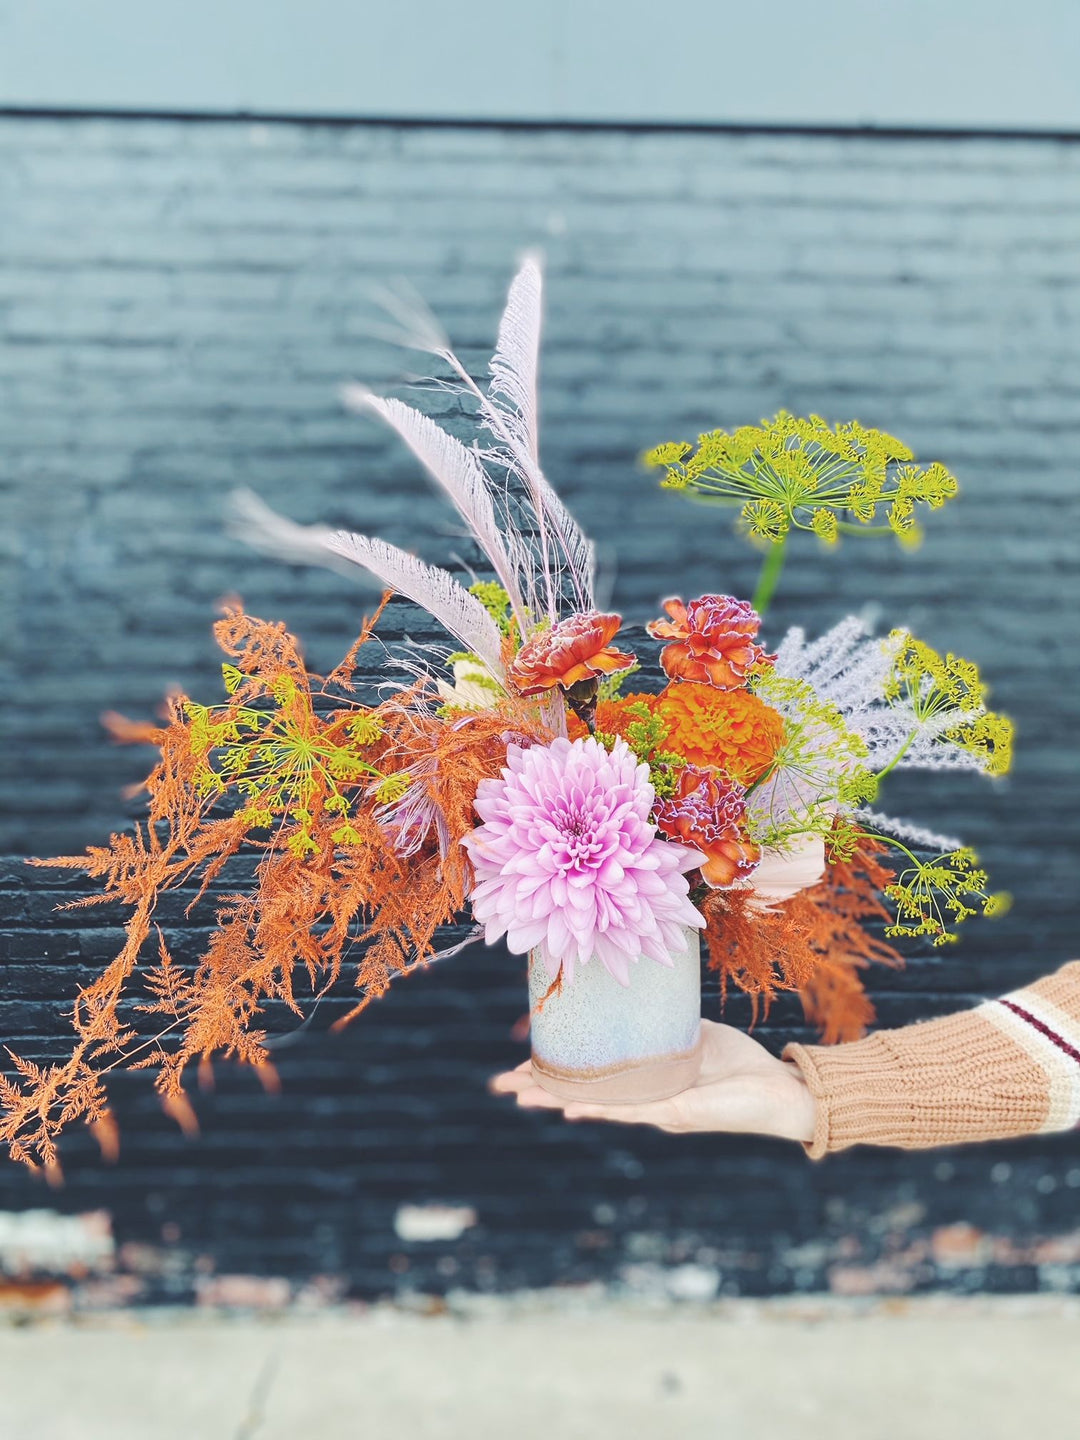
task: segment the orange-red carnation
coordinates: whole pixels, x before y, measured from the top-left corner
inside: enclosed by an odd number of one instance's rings
[[[783,717],[748,690],[721,691],[711,685],[683,682],[668,685],[655,703],[656,711],[670,728],[664,746],[700,768],[717,768],[748,786],[756,782],[768,769],[784,737]]]
[[[557,687],[567,689],[582,681],[628,669],[634,662],[634,656],[621,653],[609,645],[622,624],[620,615],[592,613],[574,615],[532,638],[524,644],[508,668],[508,677],[515,690],[523,696],[537,695]]]
[[[669,678],[709,684],[723,690],[743,685],[748,668],[759,661],[771,659],[755,641],[762,620],[748,603],[731,596],[705,595],[687,604],[676,598],[665,600],[663,607],[670,619],[652,622],[647,628],[652,637],[670,642],[661,652],[661,663]]]

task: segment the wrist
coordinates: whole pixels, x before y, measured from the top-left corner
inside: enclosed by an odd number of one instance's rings
[[[777,1117],[777,1127],[773,1132],[777,1137],[808,1144],[812,1142],[816,1133],[817,1103],[799,1066],[794,1061],[784,1060],[780,1062],[785,1074],[784,1094]]]

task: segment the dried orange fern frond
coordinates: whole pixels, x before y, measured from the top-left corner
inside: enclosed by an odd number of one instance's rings
[[[880,893],[893,875],[877,858],[887,847],[867,836],[851,859],[831,863],[821,884],[798,893],[769,911],[755,906],[749,892],[712,890],[701,906],[707,922],[705,934],[710,968],[719,974],[722,993],[732,984],[752,997],[756,1017],[759,1005],[766,1011],[779,992],[798,992],[808,1021],[820,1028],[825,1043],[859,1038],[874,1019],[874,1009],[864,990],[861,972],[872,962],[898,967],[902,962],[899,952],[865,928],[866,921],[890,919]]]
[[[866,928],[866,921],[888,923],[892,916],[881,896],[895,874],[878,859],[889,847],[866,835],[851,858],[830,864],[825,882],[803,896],[794,897],[816,907],[817,917],[815,932],[822,957],[809,982],[799,990],[807,1020],[819,1028],[824,1043],[833,1044],[860,1038],[874,1021],[876,1012],[865,991],[862,974],[874,962],[896,969],[904,963],[901,954],[885,940]]]
[[[230,662],[223,666],[226,700],[209,707],[177,695],[168,701],[164,724],[151,726],[110,719],[116,738],[155,743],[160,757],[146,781],[147,821],[80,856],[42,863],[80,869],[101,885],[101,892],[75,905],[118,901],[129,909],[122,949],[97,978],[78,993],[72,1012],[74,1044],[68,1061],[43,1067],[13,1056],[16,1079],[0,1081],[0,1137],[18,1160],[55,1166],[57,1135],[75,1119],[108,1128],[104,1075],[118,1067],[151,1069],[169,1112],[189,1124],[184,1082],[188,1066],[228,1056],[271,1076],[262,1012],[274,1002],[303,1017],[305,999],[325,994],[354,963],[360,1010],[401,975],[437,954],[439,933],[463,912],[472,876],[460,839],[473,826],[472,803],[480,780],[500,773],[510,740],[541,738],[534,711],[508,696],[496,711],[439,716],[424,681],[371,708],[358,703],[353,683],[359,652],[372,636],[373,616],[340,665],[324,678],[307,672],[297,641],[282,625],[260,621],[232,603],[213,631]],[[248,889],[216,900],[215,927],[194,970],[177,964],[158,930],[156,963],[144,959],[162,894],[183,887],[194,891],[188,909],[210,902],[210,890],[241,852],[258,858]]]

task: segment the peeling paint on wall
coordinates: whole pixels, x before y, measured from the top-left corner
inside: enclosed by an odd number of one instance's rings
[[[408,1242],[456,1241],[478,1222],[476,1210],[470,1206],[433,1205],[402,1205],[395,1214],[394,1229],[399,1239]]]

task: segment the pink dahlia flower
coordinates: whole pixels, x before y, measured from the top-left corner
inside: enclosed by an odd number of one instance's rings
[[[629,984],[629,964],[644,955],[668,966],[684,948],[683,927],[703,927],[704,920],[689,900],[686,873],[705,859],[698,851],[659,838],[648,817],[655,797],[646,769],[620,738],[610,753],[593,738],[522,749],[511,745],[501,777],[481,781],[474,806],[483,823],[463,839],[477,876],[470,898],[474,917],[484,925],[489,945],[505,935],[514,954],[538,949],[553,980],[562,968],[565,980],[572,980],[575,965],[596,958],[622,984]]]

